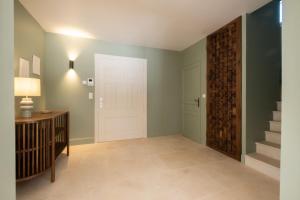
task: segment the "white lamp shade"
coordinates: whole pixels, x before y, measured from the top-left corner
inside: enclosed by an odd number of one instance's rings
[[[14,82],[14,90],[15,96],[41,96],[41,92],[40,79],[32,78],[15,77]]]

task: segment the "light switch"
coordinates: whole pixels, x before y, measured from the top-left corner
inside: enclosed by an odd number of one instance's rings
[[[83,80],[85,81],[82,81],[83,86],[84,85],[87,85],[87,81]]]
[[[92,100],[93,98],[93,93],[91,92],[89,92],[89,99]]]
[[[202,94],[202,98],[205,99],[206,98],[206,94]]]
[[[94,86],[94,82],[93,78],[88,78],[87,84],[89,87],[93,87]]]

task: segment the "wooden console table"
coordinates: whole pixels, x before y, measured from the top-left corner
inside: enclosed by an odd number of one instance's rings
[[[16,134],[16,176],[17,182],[28,180],[44,173],[47,169],[51,168],[51,182],[55,182],[55,160],[67,146],[67,154],[69,157],[69,113],[64,111],[57,111],[46,114],[36,113],[30,118],[17,117],[15,122],[16,126],[15,132]]]

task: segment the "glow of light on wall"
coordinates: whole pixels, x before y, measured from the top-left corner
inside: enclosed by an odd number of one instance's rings
[[[89,38],[94,39],[95,37],[91,34],[87,32],[77,29],[73,28],[58,28],[55,32],[59,34],[75,37],[84,38]]]
[[[68,53],[69,60],[74,61],[75,61],[78,56],[78,53],[74,51],[72,51]]]
[[[75,70],[73,69],[69,69],[71,70],[68,70],[66,74],[65,79],[69,81],[75,81],[79,79],[79,78]]]

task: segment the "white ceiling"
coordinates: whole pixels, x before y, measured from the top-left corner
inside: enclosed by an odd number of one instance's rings
[[[232,20],[237,17],[247,12],[250,12],[272,0],[20,0],[25,7],[47,32],[62,33],[68,34],[70,30],[81,30],[81,35],[107,41],[173,50],[182,50],[193,44]],[[80,33],[72,33],[79,35]]]

